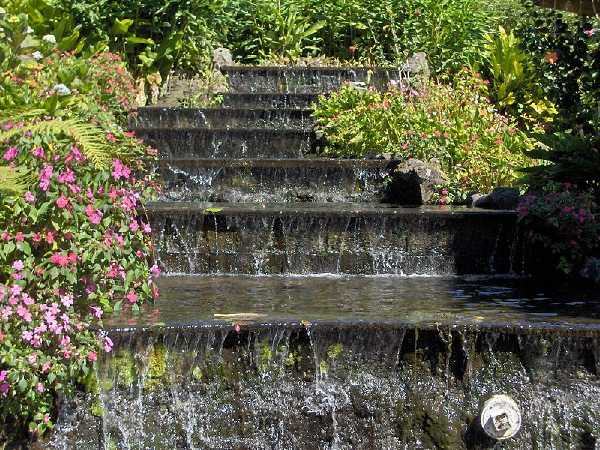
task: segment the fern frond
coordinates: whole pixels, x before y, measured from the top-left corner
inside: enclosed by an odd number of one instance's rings
[[[79,121],[75,119],[59,120],[55,120],[44,121],[28,124],[21,128],[15,128],[5,131],[0,132],[0,142],[6,141],[17,135],[27,132],[35,133],[49,133],[57,135],[64,135],[72,139],[89,160],[97,167],[108,167],[116,154],[106,140],[106,133],[101,128],[91,124]]]
[[[47,114],[47,111],[44,109],[33,109],[25,107],[26,108],[20,108],[6,109],[0,110],[0,123],[10,121],[14,123],[18,123],[24,121],[30,120],[34,118],[43,116]]]
[[[25,169],[19,167],[15,168],[4,166],[0,166],[0,192],[12,194],[17,194],[22,193],[26,190],[29,183],[26,180],[28,173]]]

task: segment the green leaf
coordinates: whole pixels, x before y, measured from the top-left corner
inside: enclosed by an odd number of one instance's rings
[[[132,19],[124,19],[120,20],[116,18],[111,29],[111,34],[116,35],[123,35],[127,34],[127,33],[132,24],[133,26],[134,20]]]
[[[140,44],[153,45],[154,41],[152,39],[148,38],[143,38],[135,36],[133,36],[127,38],[127,42],[131,44]]]
[[[213,207],[209,208],[204,209],[204,213],[218,213],[223,211],[223,208]]]

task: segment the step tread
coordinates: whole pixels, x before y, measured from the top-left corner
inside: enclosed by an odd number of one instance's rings
[[[338,326],[383,325],[387,324],[402,325],[408,328],[433,328],[443,325],[473,325],[479,328],[496,328],[512,331],[516,328],[526,333],[541,329],[556,328],[600,333],[600,294],[589,291],[558,290],[514,278],[486,277],[314,276],[287,277],[275,276],[239,276],[162,276],[158,281],[162,294],[159,300],[148,308],[160,312],[160,322],[165,326],[198,323],[228,326],[237,323],[245,327],[271,324],[286,324],[292,327],[333,325]],[[110,327],[131,326],[130,317],[120,317],[110,322]],[[137,316],[137,325],[150,325],[148,315]],[[573,306],[574,299],[582,301]]]
[[[345,168],[349,167],[372,168],[384,168],[399,163],[399,160],[369,159],[347,159],[325,158],[310,155],[306,158],[273,158],[269,159],[249,158],[190,158],[180,157],[160,160],[158,164],[165,165],[179,164],[192,165],[199,167],[274,167],[336,167]]]
[[[405,207],[381,203],[377,204],[369,203],[279,203],[272,204],[252,203],[236,203],[182,202],[159,201],[147,203],[148,212],[165,213],[171,212],[184,213],[201,213],[209,209],[219,209],[218,214],[229,215],[245,214],[250,215],[281,215],[285,214],[304,215],[382,215],[390,216],[405,215],[440,216],[447,217],[484,216],[516,216],[516,210],[491,210],[478,208],[437,206]]]
[[[274,129],[264,128],[229,127],[208,128],[196,127],[183,127],[179,128],[167,127],[134,127],[129,130],[138,133],[154,132],[169,133],[193,132],[211,134],[223,133],[248,134],[274,134],[272,135],[285,134],[308,135],[314,134],[314,131],[309,129],[287,128],[278,128]]]

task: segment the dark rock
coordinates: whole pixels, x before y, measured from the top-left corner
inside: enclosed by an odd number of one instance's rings
[[[511,210],[516,209],[519,201],[520,195],[517,189],[506,187],[497,187],[490,194],[484,195],[475,194],[471,196],[471,206],[478,208],[502,210]]]
[[[430,200],[436,189],[436,187],[445,183],[446,177],[439,166],[436,161],[424,162],[417,159],[410,159],[397,166],[392,175],[392,180],[387,187],[384,200],[389,203],[393,203],[403,205],[421,205],[426,203]]]
[[[218,48],[213,51],[213,61],[215,68],[219,68],[225,66],[229,66],[233,65],[233,58],[230,50],[223,48]]]
[[[403,68],[408,71],[412,75],[418,75],[421,79],[425,80],[429,78],[430,74],[430,70],[427,59],[427,55],[423,52],[417,52],[408,58]]]

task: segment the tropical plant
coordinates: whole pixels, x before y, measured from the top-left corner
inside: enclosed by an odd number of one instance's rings
[[[555,108],[545,97],[541,87],[536,78],[528,55],[519,46],[520,42],[512,32],[506,32],[503,27],[499,27],[499,32],[495,35],[488,35],[485,47],[486,69],[490,76],[490,82],[489,91],[493,100],[500,111],[513,116],[523,125],[530,129],[551,122],[557,112]]]

